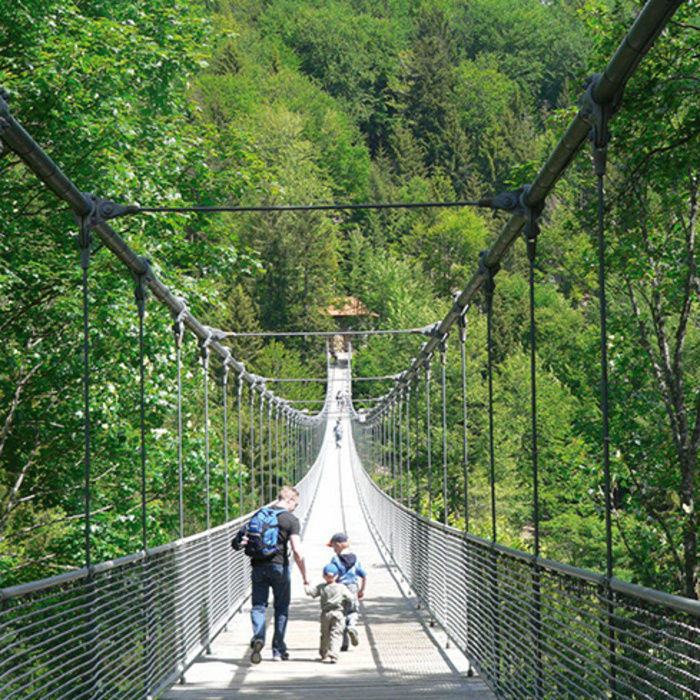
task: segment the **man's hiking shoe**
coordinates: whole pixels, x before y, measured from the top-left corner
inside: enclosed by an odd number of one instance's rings
[[[256,638],[251,642],[251,646],[252,650],[250,658],[251,663],[255,664],[259,664],[261,660],[261,651],[263,647],[264,643],[262,639]]]
[[[348,629],[348,635],[353,646],[357,646],[359,642],[359,637],[357,629],[353,627],[349,628]]]

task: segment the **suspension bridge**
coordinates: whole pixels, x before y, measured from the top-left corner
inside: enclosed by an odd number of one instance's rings
[[[608,457],[604,269],[601,253],[601,362],[607,551],[607,572],[599,574],[540,557],[537,506],[537,447],[532,266],[535,258],[539,215],[546,197],[591,134],[599,195],[599,240],[604,240],[603,189],[608,119],[613,115],[626,82],[681,3],[649,0],[604,70],[590,81],[581,108],[533,182],[513,192],[472,202],[441,203],[445,206],[481,206],[508,212],[510,218],[443,320],[417,331],[427,338],[409,367],[391,378],[393,387],[367,410],[357,410],[352,399],[352,354],[328,366],[326,398],[318,414],[301,411],[269,389],[272,381],[252,372],[223,344],[227,335],[203,323],[156,275],[147,259],[133,251],[111,226],[122,217],[169,212],[167,207],[124,206],[80,191],[14,117],[4,91],[0,97],[0,139],[76,214],[83,283],[85,419],[85,567],[60,575],[0,590],[0,696],[4,698],[214,698],[242,694],[287,697],[364,697],[661,698],[700,698],[700,603],[628,583],[614,576],[610,539],[610,466]],[[415,512],[411,437],[423,432],[427,442],[429,499],[439,490],[446,505],[449,489],[446,444],[441,445],[442,464],[432,460],[430,387],[433,359],[439,359],[440,408],[431,418],[445,427],[447,401],[463,405],[466,485],[466,419],[464,371],[461,396],[447,397],[444,371],[447,340],[456,328],[463,361],[466,317],[478,291],[486,293],[490,354],[491,302],[499,262],[524,229],[530,265],[534,553],[513,550],[497,542],[494,502],[492,539],[486,540],[449,525],[446,506],[442,523]],[[209,380],[214,362],[221,377],[224,445],[234,444],[238,463],[250,466],[247,483],[237,482],[238,517],[230,518],[229,483],[224,484],[225,522],[212,522],[210,505],[209,436],[206,432],[206,530],[185,537],[182,510],[182,462],[179,458],[180,537],[169,544],[148,548],[147,528],[143,318],[149,292],[173,318],[178,365],[178,424],[181,431],[180,349],[186,334],[198,340],[203,368],[205,431],[209,431]],[[91,489],[89,271],[94,235],[133,275],[139,328],[142,503],[142,549],[117,560],[94,562],[90,502]],[[360,646],[343,653],[340,664],[330,667],[317,662],[318,604],[305,597],[296,579],[288,637],[291,660],[250,666],[249,573],[246,557],[231,551],[230,540],[250,515],[242,509],[244,485],[253,507],[270,502],[280,483],[295,483],[302,497],[299,510],[309,577],[316,580],[329,551],[323,546],[332,532],[346,529],[369,574],[367,596],[361,608]],[[345,439],[338,451],[329,436],[336,413],[345,424]],[[228,393],[235,395],[238,433],[227,435]],[[426,402],[423,425],[415,408],[422,380]],[[341,410],[334,398],[340,386],[351,395]],[[234,373],[238,390],[230,391],[229,374]],[[243,432],[248,432],[248,455],[243,453]]]

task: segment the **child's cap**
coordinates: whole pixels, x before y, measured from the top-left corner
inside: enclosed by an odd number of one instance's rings
[[[329,574],[336,575],[339,573],[338,570],[336,566],[332,564],[326,564],[328,565],[324,566],[323,573],[324,575]]]
[[[348,541],[348,538],[346,534],[342,532],[338,532],[333,535],[330,540],[327,544],[327,546],[331,546],[335,543],[344,543]]]

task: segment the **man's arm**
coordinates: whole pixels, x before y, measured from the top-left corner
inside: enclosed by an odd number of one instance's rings
[[[297,534],[291,534],[289,537],[289,541],[295,561],[300,571],[304,585],[308,585],[309,583],[307,577],[300,536]]]
[[[232,548],[237,551],[243,549],[247,543],[247,538],[245,535],[246,529],[244,525],[237,533],[233,539],[231,543]]]

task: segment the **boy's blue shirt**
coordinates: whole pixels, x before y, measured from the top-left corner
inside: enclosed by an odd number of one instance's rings
[[[337,580],[345,584],[355,583],[358,577],[362,578],[366,578],[366,573],[355,554],[351,553],[346,553],[342,554],[337,554],[333,556],[331,563],[335,565],[338,569],[340,573]]]

